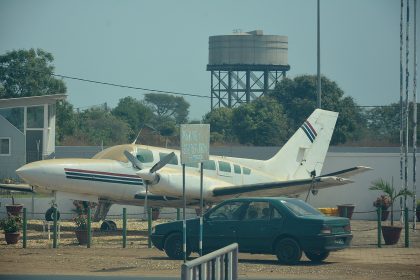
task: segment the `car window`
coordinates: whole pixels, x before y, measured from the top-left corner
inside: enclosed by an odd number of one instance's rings
[[[222,205],[210,213],[209,214],[208,218],[213,221],[220,220],[239,220],[241,217],[241,215],[244,204],[243,202],[233,202]]]
[[[321,215],[321,213],[317,210],[308,204],[300,200],[296,199],[290,200],[281,200],[282,204],[286,206],[293,213],[298,216],[315,215]]]
[[[269,203],[267,202],[250,202],[248,206],[246,213],[244,217],[244,220],[269,220],[271,212]]]
[[[279,210],[273,207],[271,207],[272,211],[271,209],[272,213],[272,219],[281,219],[283,218],[282,214],[278,211]]]

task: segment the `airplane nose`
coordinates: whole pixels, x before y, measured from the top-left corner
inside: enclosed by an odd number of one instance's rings
[[[43,170],[42,166],[39,165],[38,162],[34,162],[25,165],[21,167],[16,170],[17,175],[25,181],[30,184],[34,184],[35,185],[39,183],[37,179],[38,178],[42,178],[42,174]]]

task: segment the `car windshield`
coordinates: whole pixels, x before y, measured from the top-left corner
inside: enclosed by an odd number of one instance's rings
[[[298,216],[315,215],[322,215],[320,212],[308,204],[300,200],[296,199],[297,200],[281,200],[282,204],[286,206],[293,213]]]

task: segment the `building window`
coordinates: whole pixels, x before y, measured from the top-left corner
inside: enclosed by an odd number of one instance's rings
[[[42,106],[36,106],[34,107],[28,107],[27,110],[27,128],[44,128],[44,107]]]
[[[0,138],[0,156],[9,156],[11,155],[10,150],[10,138]]]

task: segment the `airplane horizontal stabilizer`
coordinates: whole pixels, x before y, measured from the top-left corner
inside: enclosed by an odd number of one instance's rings
[[[213,189],[213,195],[216,197],[226,196],[227,197],[235,197],[243,195],[270,196],[287,196],[307,192],[309,188],[313,186],[314,189],[322,189],[324,188],[352,183],[353,181],[345,178],[331,176],[327,177],[317,177],[313,179],[307,179],[278,182],[271,182],[254,184],[235,186],[226,186]]]
[[[368,171],[373,170],[373,168],[364,166],[357,166],[355,167],[354,167],[338,171],[323,175],[324,176],[335,176],[350,177],[355,175],[361,173]]]
[[[31,186],[27,184],[0,184],[0,189],[3,189],[13,191],[30,192],[34,192],[32,186]]]

